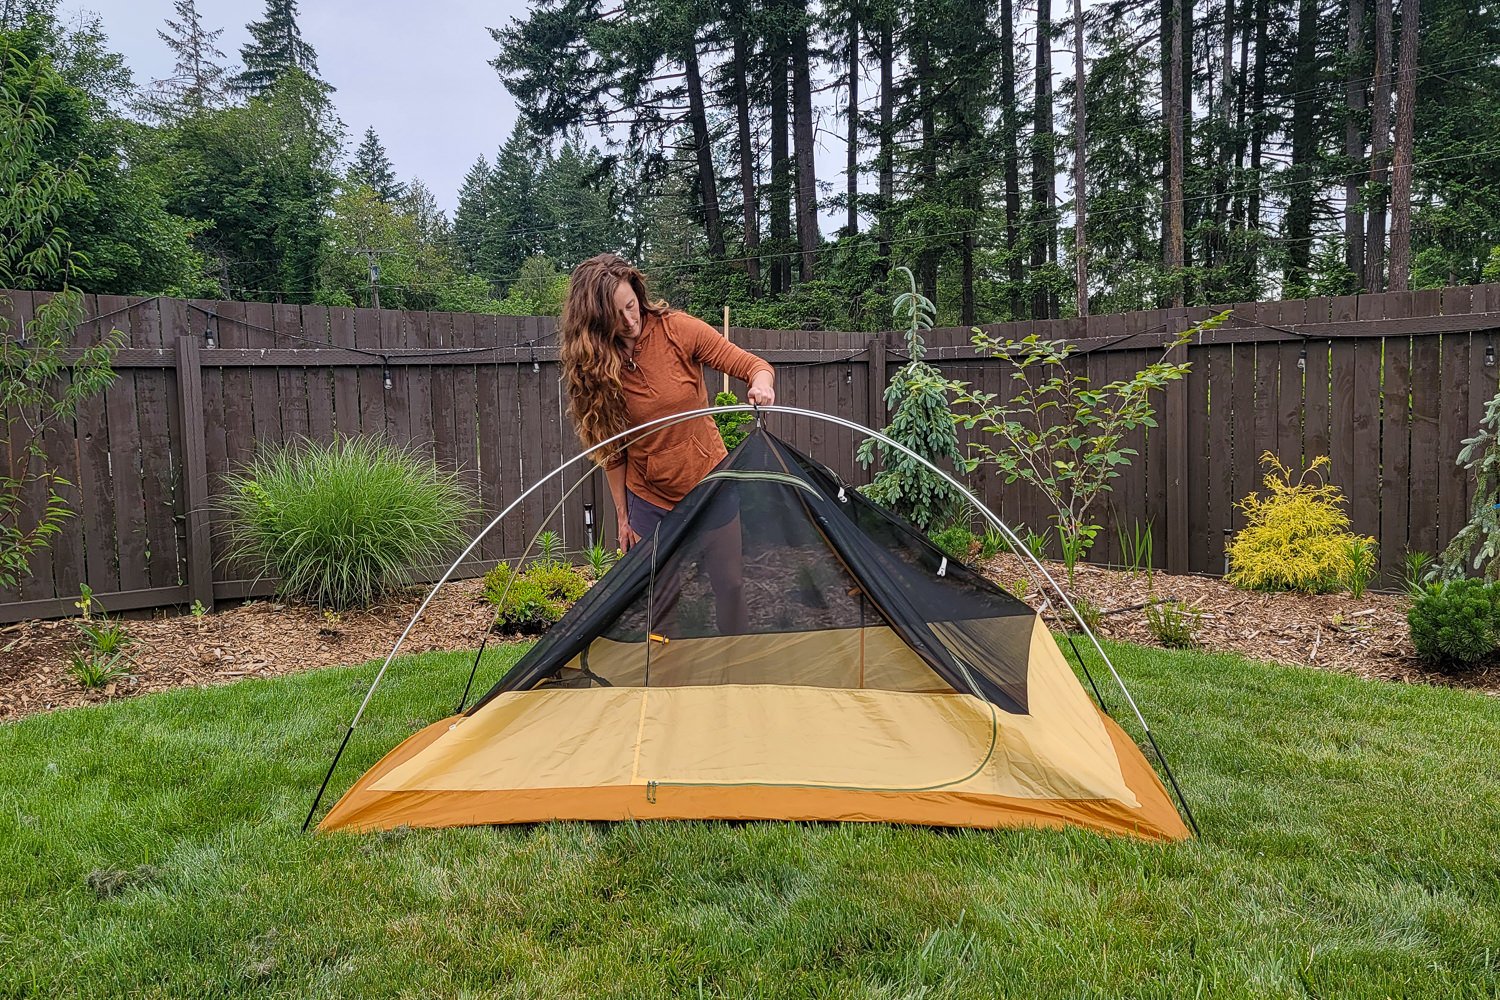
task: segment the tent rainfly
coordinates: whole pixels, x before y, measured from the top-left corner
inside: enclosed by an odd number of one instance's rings
[[[1077,826],[1108,833],[1171,841],[1190,835],[1157,776],[1126,732],[1091,702],[1038,614],[768,432],[759,427],[661,523],[605,576],[470,709],[415,732],[362,776],[319,824],[323,831],[591,820],[695,819],[861,821],[986,828]]]

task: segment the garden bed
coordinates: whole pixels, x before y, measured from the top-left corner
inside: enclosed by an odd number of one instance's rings
[[[175,687],[224,683],[248,677],[270,677],[318,667],[361,662],[386,655],[426,591],[415,588],[368,610],[330,617],[315,609],[260,600],[200,617],[187,615],[128,621],[136,661],[129,677],[98,690],[83,689],[69,674],[68,656],[79,640],[72,621],[30,621],[0,629],[0,720]],[[1454,676],[1428,670],[1415,658],[1406,622],[1407,598],[1370,592],[1361,597],[1245,592],[1210,577],[1136,574],[1081,565],[1074,589],[1101,610],[1101,632],[1110,639],[1152,645],[1142,606],[1153,598],[1177,600],[1203,611],[1197,638],[1201,649],[1388,680],[1461,686],[1500,696],[1500,666]],[[409,653],[476,647],[493,615],[477,580],[447,584],[402,647]],[[1004,587],[1027,575],[1019,558],[1004,554],[987,561],[982,568]],[[1051,608],[1033,580],[1026,600],[1050,614]],[[1058,580],[1066,579],[1061,565],[1048,567]]]

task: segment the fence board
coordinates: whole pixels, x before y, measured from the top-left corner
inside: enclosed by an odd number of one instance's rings
[[[1259,487],[1259,452],[1255,451],[1254,428],[1255,398],[1255,379],[1254,356],[1257,345],[1238,345],[1233,346],[1233,369],[1231,393],[1233,449],[1232,495],[1237,502]],[[1230,529],[1237,530],[1243,526],[1243,516],[1236,508],[1231,515]]]
[[[1381,480],[1379,537],[1380,541],[1379,562],[1382,581],[1389,584],[1401,579],[1408,543],[1407,534],[1411,500],[1411,338],[1391,338],[1385,341],[1381,408],[1380,463]]]
[[[347,383],[353,387],[353,380],[335,376],[338,370],[328,366],[311,366],[303,369],[307,398],[308,435],[318,441],[331,441],[337,429],[335,389],[336,384]],[[302,335],[321,344],[332,344],[331,317],[328,307],[308,305],[301,307]]]
[[[1444,334],[1441,338],[1441,370],[1442,392],[1439,420],[1438,450],[1442,457],[1437,483],[1439,516],[1437,547],[1444,547],[1467,521],[1465,501],[1468,491],[1468,473],[1454,461],[1462,446],[1462,440],[1472,433],[1469,424],[1469,336],[1465,334]]]
[[[139,411],[144,524],[148,553],[147,580],[152,587],[175,586],[184,582],[183,564],[177,551],[178,521],[183,515],[180,460],[181,447],[174,439],[177,411],[174,356],[163,358],[164,368],[137,370],[137,404]],[[165,348],[161,300],[147,299],[130,311],[134,341],[156,348]]]
[[[1442,384],[1440,379],[1442,354],[1438,337],[1414,338],[1411,367],[1412,403],[1410,475],[1414,486],[1411,493],[1407,543],[1410,550],[1431,553],[1438,551],[1438,490],[1431,488],[1438,483],[1440,464],[1438,425]]]
[[[388,433],[385,407],[387,394],[391,391],[384,388],[384,377],[388,370],[378,357],[371,357],[369,364],[358,368],[359,431],[363,434],[384,435]],[[358,308],[353,311],[353,337],[355,345],[365,351],[378,351],[381,345],[381,315],[379,311],[367,308]]]
[[[1382,461],[1380,411],[1381,373],[1383,341],[1375,339],[1357,341],[1351,394],[1346,397],[1345,408],[1351,413],[1353,466],[1340,483],[1344,487],[1355,532],[1379,538],[1381,526],[1382,482]]]
[[[310,436],[309,394],[306,368],[287,366],[277,369],[278,398],[283,441],[291,444]],[[279,304],[274,306],[272,327],[277,333],[288,335],[274,338],[277,344],[303,348],[315,346],[297,338],[308,336],[304,331],[301,307],[297,305]]]
[[[115,489],[115,532],[120,569],[121,590],[147,589],[150,585],[146,562],[145,505],[140,469],[142,449],[136,392],[136,371],[121,369],[106,395],[106,415],[110,430],[110,470]],[[125,297],[100,295],[97,305],[102,313],[123,308],[128,304]],[[132,323],[122,326],[133,342],[135,334]]]
[[[1207,525],[1205,547],[1198,555],[1203,572],[1218,572],[1222,570],[1225,533],[1233,527],[1233,504],[1237,498],[1234,491],[1233,414],[1232,404],[1234,348],[1226,345],[1201,348],[1198,356],[1207,358],[1206,419],[1199,421],[1206,425],[1207,473],[1207,510],[1200,515]]]
[[[334,416],[334,427],[339,435],[350,436],[359,433],[361,425],[361,376],[358,369],[351,371],[346,369],[330,370],[326,374],[332,385]],[[356,347],[355,332],[355,311],[346,307],[336,307],[328,310],[328,327],[330,344],[341,347]]]

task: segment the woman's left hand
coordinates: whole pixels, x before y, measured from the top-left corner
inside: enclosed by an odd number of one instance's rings
[[[747,392],[747,401],[752,404],[769,406],[775,404],[774,379],[773,373],[763,370],[756,374]]]

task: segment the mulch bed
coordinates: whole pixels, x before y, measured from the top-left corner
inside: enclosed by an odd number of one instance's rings
[[[97,691],[82,688],[68,673],[68,656],[80,641],[73,621],[30,621],[0,628],[0,720],[182,686],[227,683],[247,677],[270,677],[318,667],[361,662],[386,655],[426,592],[415,590],[394,596],[373,609],[329,616],[316,609],[265,601],[251,602],[197,618],[186,615],[128,621],[135,663],[130,677]],[[1073,588],[1102,611],[1100,631],[1110,639],[1152,645],[1142,606],[1154,599],[1174,599],[1202,610],[1198,648],[1394,681],[1457,685],[1500,696],[1500,666],[1453,677],[1427,670],[1415,659],[1406,624],[1407,601],[1403,596],[1369,593],[1363,596],[1271,594],[1241,591],[1208,577],[1135,574],[1081,565]],[[493,618],[477,580],[445,584],[403,646],[403,653],[475,648]],[[1027,575],[1020,558],[1002,554],[982,567],[1004,587]],[[1050,616],[1054,608],[1033,580],[1025,599]],[[1061,565],[1048,567],[1059,581],[1066,579]]]

